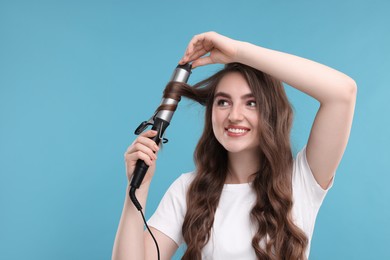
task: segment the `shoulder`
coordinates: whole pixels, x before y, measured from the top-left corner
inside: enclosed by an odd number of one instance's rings
[[[177,179],[177,181],[178,181],[184,184],[190,184],[193,180],[195,177],[196,173],[193,171],[185,173],[184,173],[180,175]]]
[[[181,174],[174,182],[175,183],[182,185],[188,185],[192,182],[195,177],[196,173],[193,171],[191,172],[189,172]]]
[[[155,212],[151,217],[148,222],[149,226],[153,227],[161,232],[173,240],[178,246],[182,244],[184,240],[182,234],[182,226],[187,209],[186,198],[186,194],[189,186],[196,175],[192,172],[188,172],[180,175],[170,186],[160,202]]]
[[[168,191],[176,193],[175,192],[183,191],[186,192],[189,186],[192,182],[195,177],[195,172],[188,172],[180,175],[171,185],[168,190]]]

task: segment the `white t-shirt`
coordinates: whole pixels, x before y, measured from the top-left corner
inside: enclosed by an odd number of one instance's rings
[[[210,235],[210,239],[202,251],[202,259],[206,260],[231,259],[256,259],[256,255],[251,244],[254,235],[256,231],[251,223],[250,212],[255,202],[256,197],[249,182],[242,184],[225,184],[220,199],[215,215],[214,222]],[[305,256],[309,256],[310,248],[310,244],[318,211],[327,192],[333,185],[333,179],[326,191],[317,183],[312,174],[306,159],[306,146],[298,154],[294,161],[292,182],[293,194],[293,202],[292,215],[295,224],[304,231],[310,241]],[[181,175],[170,187],[161,201],[155,213],[148,221],[148,225],[153,227],[160,231],[175,241],[179,247],[184,241],[182,234],[182,225],[186,211],[186,193],[189,186],[195,175],[194,173],[187,173]]]

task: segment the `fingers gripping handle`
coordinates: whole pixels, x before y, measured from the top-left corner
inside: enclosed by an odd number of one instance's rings
[[[144,161],[139,159],[136,164],[135,171],[134,169],[133,176],[130,186],[135,188],[137,189],[139,188],[146,173],[149,167]],[[157,134],[153,137],[149,139],[152,139],[158,146],[162,138],[162,137],[165,131],[169,124],[170,123],[166,121],[158,118],[156,118],[153,126],[152,129],[153,130],[157,131]]]

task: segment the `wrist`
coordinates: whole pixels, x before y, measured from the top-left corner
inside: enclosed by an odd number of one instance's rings
[[[145,182],[147,183],[143,183],[139,188],[135,190],[135,194],[137,199],[143,208],[145,208],[147,198],[150,184],[150,182]],[[126,203],[130,203],[133,204],[133,203],[130,198],[129,193],[131,188],[130,183],[128,183],[125,196]]]
[[[237,48],[237,54],[236,52],[235,62],[238,62],[243,64],[247,64],[247,53],[248,49],[250,49],[252,44],[248,42],[244,41],[238,41]]]
[[[145,181],[145,179],[137,190],[138,192],[138,190],[145,191],[147,192],[149,189],[151,182],[150,180]],[[132,180],[128,181],[127,186],[127,192],[129,191],[131,186],[130,187],[131,181]]]

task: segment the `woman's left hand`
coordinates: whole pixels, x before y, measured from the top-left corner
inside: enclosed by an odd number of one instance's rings
[[[212,64],[219,63],[224,64],[233,62],[237,60],[237,55],[238,51],[239,41],[234,40],[227,37],[219,34],[215,32],[207,32],[194,36],[188,45],[185,54],[178,64],[184,64],[192,61],[192,68],[203,66],[208,64]],[[208,56],[203,56],[208,53],[211,55]]]

